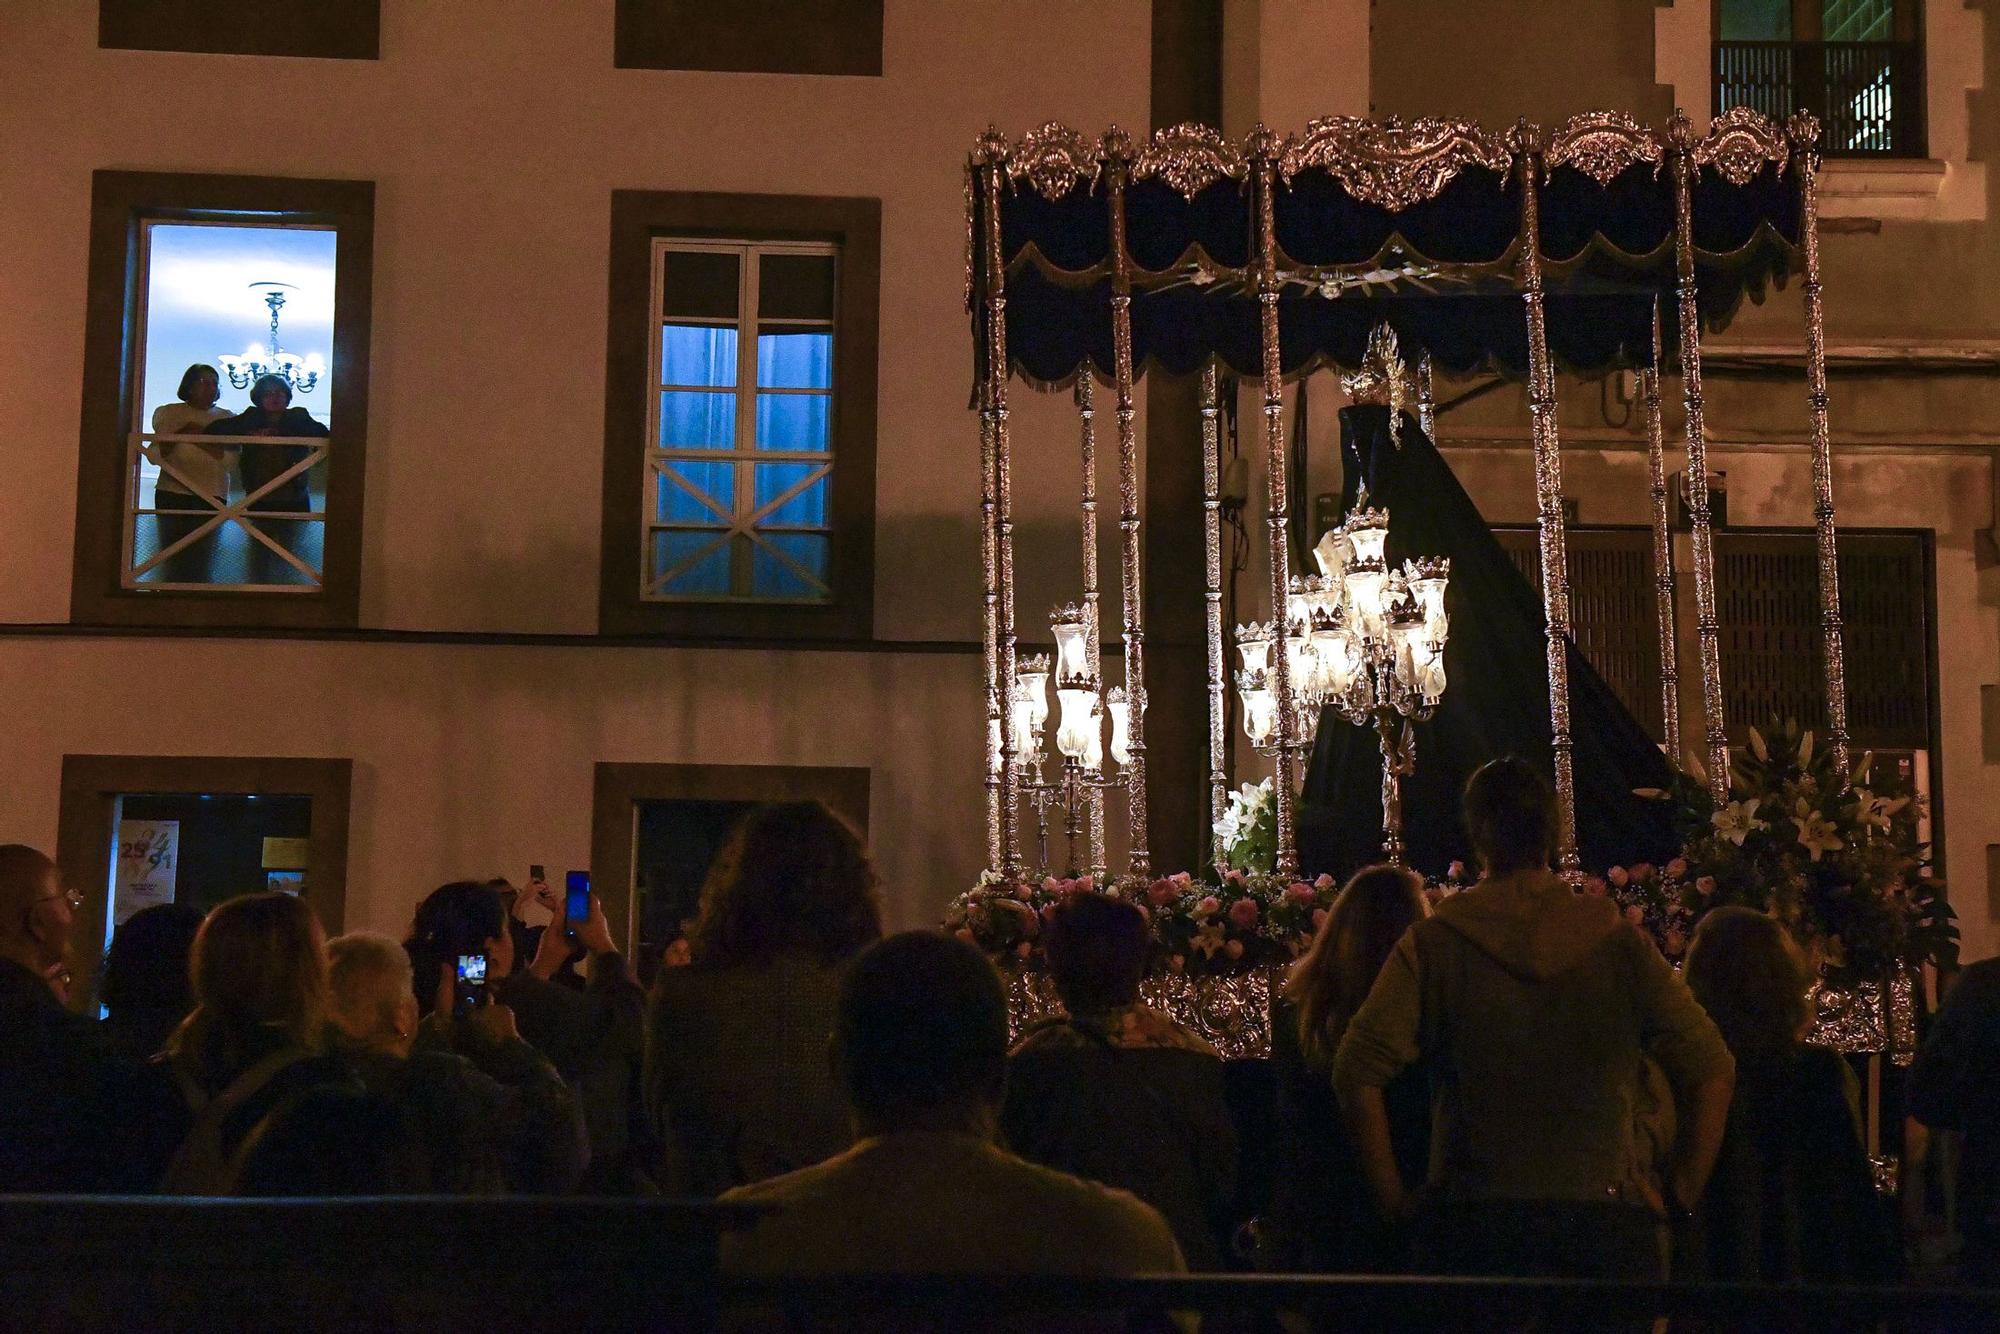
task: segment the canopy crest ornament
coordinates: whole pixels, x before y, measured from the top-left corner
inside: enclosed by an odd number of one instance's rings
[[[1080,182],[1094,182],[1100,169],[1096,149],[1084,135],[1052,120],[1025,135],[1009,155],[1006,162],[1009,178],[1017,181],[1024,178],[1047,200],[1054,202],[1066,195]]]
[[[1244,180],[1248,170],[1243,154],[1216,130],[1204,125],[1185,123],[1156,131],[1133,163],[1133,180],[1160,179],[1189,200],[1219,179]]]
[[[1569,165],[1591,177],[1600,185],[1606,185],[1638,162],[1650,164],[1656,176],[1665,160],[1665,145],[1657,134],[1621,111],[1596,111],[1575,116],[1554,131],[1549,140],[1545,160],[1549,169]]]
[[[1423,118],[1406,125],[1393,118],[1382,122],[1346,116],[1318,119],[1309,124],[1303,136],[1288,142],[1280,160],[1281,174],[1288,185],[1302,171],[1318,167],[1331,173],[1356,199],[1396,211],[1435,197],[1467,166],[1479,166],[1503,174],[1510,167],[1510,153],[1503,139],[1464,119]]]
[[[1765,165],[1775,163],[1782,174],[1790,150],[1783,127],[1746,106],[1736,106],[1714,119],[1706,136],[1691,145],[1692,158],[1697,166],[1712,167],[1730,184],[1740,187],[1748,184]],[[1693,131],[1685,115],[1677,113],[1670,129],[1678,144]]]

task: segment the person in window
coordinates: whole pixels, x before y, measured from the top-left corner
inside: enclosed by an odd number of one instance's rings
[[[189,441],[173,441],[154,445],[148,455],[160,469],[153,508],[163,512],[153,518],[159,552],[200,529],[229,498],[229,468],[236,451],[226,446]],[[155,435],[199,435],[231,414],[217,406],[220,379],[214,366],[191,364],[181,377],[176,400],[154,409],[151,428]],[[221,528],[220,524],[157,564],[150,577],[162,583],[203,583],[213,580],[212,559]]]
[[[1294,967],[1273,1015],[1273,1062],[1278,1079],[1279,1169],[1275,1177],[1269,1241],[1279,1268],[1317,1272],[1394,1272],[1406,1259],[1397,1233],[1375,1210],[1330,1082],[1334,1057],[1347,1028],[1404,933],[1430,914],[1419,877],[1404,868],[1377,864],[1354,874],[1335,900],[1306,955]],[[1407,1189],[1416,1189],[1427,1174],[1431,1115],[1429,1082],[1420,1062],[1394,1077],[1383,1091],[1398,1174]]]
[[[309,458],[311,445],[255,445],[244,448],[238,467],[251,514],[304,514],[312,509],[308,480],[310,469],[301,469],[282,481],[277,480]],[[266,375],[251,385],[249,409],[210,425],[207,434],[246,437],[327,437],[331,432],[304,408],[291,407],[292,387],[279,375]],[[304,519],[256,518],[251,525],[316,570],[318,562],[308,552],[314,524]],[[305,577],[293,564],[263,542],[250,537],[249,582],[263,584],[305,582]]]
[[[1165,1216],[1191,1269],[1224,1269],[1224,1246],[1235,1221],[1230,1212],[1236,1167],[1236,1138],[1225,1099],[1222,1062],[1211,1044],[1138,997],[1150,943],[1147,918],[1136,904],[1100,893],[1076,890],[1050,912],[1043,942],[1051,976],[1068,1014],[1041,1022],[1023,1036],[1011,1054],[1001,1123],[1008,1146],[1027,1160],[1133,1193]]]
[[[688,967],[660,970],[653,990],[645,1066],[645,1105],[654,1135],[663,1147],[662,1185],[669,1193],[710,1195],[811,1164],[847,1147],[851,1141],[846,1112],[826,1061],[842,964],[882,934],[875,873],[855,832],[818,801],[761,806],[745,815],[714,861],[701,894]]]

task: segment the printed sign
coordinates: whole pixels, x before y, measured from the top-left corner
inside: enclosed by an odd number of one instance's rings
[[[302,870],[309,865],[310,839],[297,837],[265,837],[262,841],[262,867],[266,870]]]
[[[113,925],[121,925],[138,911],[159,904],[174,902],[175,897],[179,828],[178,820],[124,820],[118,826],[113,911]]]

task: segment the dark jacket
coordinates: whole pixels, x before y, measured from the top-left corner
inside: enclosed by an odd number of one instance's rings
[[[572,1191],[583,1174],[589,1150],[578,1100],[552,1065],[523,1040],[494,1043],[471,1040],[465,1027],[455,1031],[456,1046],[427,1021],[409,1058],[401,1060],[379,1053],[355,1053],[349,1056],[366,1087],[395,1105],[423,1152],[430,1189],[447,1194],[562,1194]]]
[[[172,1108],[166,1119],[173,1148],[178,1149],[197,1125],[203,1102],[223,1097],[240,1078],[266,1059],[287,1051],[285,1063],[220,1122],[218,1147],[224,1158],[234,1160],[248,1138],[265,1120],[293,1105],[317,1088],[330,1087],[359,1091],[359,1079],[352,1066],[335,1051],[299,1049],[285,1037],[270,1030],[255,1028],[209,1043],[207,1060],[198,1062],[189,1052],[162,1053],[149,1064],[152,1080],[165,1089]]]
[[[162,1051],[173,1032],[185,1016],[184,1012],[151,1006],[127,1005],[111,1011],[101,1022],[101,1030],[105,1039],[118,1055],[135,1064],[143,1064]]]
[[[1990,959],[1965,967],[1950,990],[1910,1071],[1908,1094],[1912,1114],[1925,1125],[1962,1133],[1964,1141],[1957,1184],[1957,1214],[1967,1249],[1965,1272],[1974,1273],[1974,1263],[2000,1264],[2000,959]]]
[[[1300,1046],[1295,1007],[1281,999],[1273,1007],[1272,1060],[1277,1083],[1277,1140],[1272,1202],[1269,1217],[1274,1266],[1290,1272],[1396,1272],[1404,1266],[1403,1241],[1382,1218],[1362,1174],[1327,1069],[1308,1063]],[[1412,1065],[1396,1076],[1384,1090],[1394,1150],[1405,1188],[1414,1191],[1424,1183],[1428,1166],[1431,1109],[1428,1079],[1421,1065]]]
[[[1007,1142],[1023,1158],[1138,1195],[1166,1218],[1192,1270],[1220,1270],[1234,1221],[1229,1215],[1236,1165],[1236,1139],[1225,1101],[1221,1060],[1206,1041],[1155,1010],[1135,1005],[1046,1021],[1025,1034],[1010,1056],[1002,1125]]]
[[[655,982],[649,1015],[645,1076],[645,1107],[661,1153],[661,1187],[673,1194],[709,1195],[813,1165],[853,1143],[845,1103],[834,1083],[828,1057],[841,967],[793,954],[761,967],[663,969]]]
[[[289,437],[329,437],[329,428],[313,418],[304,407],[289,407],[275,416],[254,405],[237,415],[216,421],[207,428],[206,434],[244,437],[262,435]],[[251,494],[309,456],[312,447],[302,445],[284,446],[244,447],[239,458],[239,472],[246,495]],[[246,506],[253,511],[306,512],[310,507],[307,469]]]
[[[1646,1198],[1632,1146],[1642,1053],[1657,1062],[1679,1095],[1730,1070],[1733,1061],[1719,1031],[1652,945],[1606,899],[1575,895],[1545,871],[1494,879],[1450,898],[1402,937],[1344,1036],[1335,1059],[1334,1082],[1344,1102],[1357,1087],[1384,1087],[1419,1058],[1428,1063],[1435,1111],[1430,1186],[1449,1198],[1580,1202]]]
[[[520,971],[497,986],[496,995],[514,1010],[520,1035],[553,1065],[578,1096],[589,1145],[587,1189],[607,1193],[644,1193],[652,1189],[645,1170],[650,1154],[640,1104],[640,1083],[645,1047],[645,996],[619,954],[593,956],[589,963],[586,986],[580,991]]]
[[[1842,1056],[1821,1047],[1798,1044],[1778,1053],[1737,1053],[1735,1089],[1723,1143],[1699,1210],[1709,1271],[1701,1277],[1714,1281],[1812,1284],[1892,1282],[1896,1277],[1897,1239],[1892,1219],[1875,1189],[1858,1122],[1859,1086]]]
[[[0,960],[0,1193],[145,1193],[152,1189],[174,1144],[170,1124],[174,1106],[168,1092],[133,1063],[117,1058],[96,1023],[64,1008],[42,977],[9,960]]]

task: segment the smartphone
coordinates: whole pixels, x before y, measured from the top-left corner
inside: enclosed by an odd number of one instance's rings
[[[457,956],[454,997],[454,1017],[463,1019],[481,1003],[487,981],[488,959],[484,953]]]
[[[531,864],[529,868],[529,884],[546,881],[545,869],[542,864]]]
[[[590,914],[591,881],[589,871],[574,870],[567,872],[563,929],[566,937],[574,941],[578,936],[577,924],[587,920]]]

